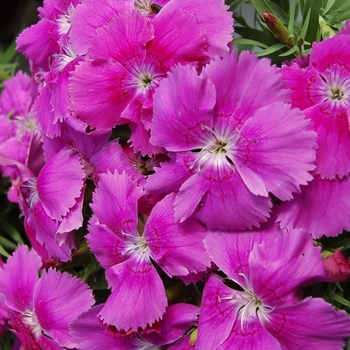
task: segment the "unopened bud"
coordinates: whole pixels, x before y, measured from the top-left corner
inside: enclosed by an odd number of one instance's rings
[[[272,13],[266,11],[261,15],[263,16],[268,27],[275,36],[283,43],[290,47],[293,47],[294,45],[292,38],[292,36],[288,30],[277,16]]]
[[[347,280],[350,276],[350,264],[348,260],[346,260],[344,256],[340,250],[335,250],[334,254],[328,255],[324,261],[324,263],[326,270],[328,278],[332,281],[337,282],[342,282]]]

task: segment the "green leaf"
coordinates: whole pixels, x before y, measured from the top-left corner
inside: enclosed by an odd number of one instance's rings
[[[16,44],[14,41],[13,44],[12,42],[4,52],[1,47],[0,52],[0,64],[5,64],[11,62],[11,60],[15,57],[16,53],[17,53],[15,49],[16,48]]]
[[[17,244],[16,244],[3,236],[0,235],[0,244],[4,246],[6,248],[13,251],[16,250],[17,246]]]
[[[273,11],[271,7],[269,6],[265,0],[251,0],[252,5],[253,5],[256,10],[260,15],[261,16],[266,11],[272,13],[273,13]]]
[[[305,19],[304,19],[302,28],[300,33],[300,37],[304,39],[305,39],[306,33],[308,29],[310,17],[311,11],[311,10],[310,8],[307,14]]]
[[[345,306],[350,307],[350,301],[347,300],[337,294],[333,293],[330,294],[333,299],[334,300],[341,304]]]
[[[235,0],[237,1],[226,2],[228,6],[229,4],[230,9],[228,9],[232,12],[236,10],[245,0]]]
[[[293,34],[294,29],[295,15],[296,11],[296,7],[297,5],[295,0],[293,0],[291,9],[290,16],[288,24],[288,31]]]
[[[0,254],[5,257],[8,258],[10,255],[2,246],[1,244],[0,247]]]
[[[282,43],[278,43],[274,45],[256,54],[257,57],[261,57],[266,56],[279,50],[286,46]]]
[[[295,46],[291,48],[291,49],[286,52],[283,53],[279,55],[279,57],[283,57],[288,56],[294,53],[299,50],[298,46],[296,44]]]
[[[309,11],[310,9],[310,18],[307,32],[305,38],[308,42],[310,42],[319,41],[320,37],[319,30],[319,17],[321,8],[321,4],[320,0],[306,0],[303,12],[303,15],[304,23],[306,18]]]
[[[238,39],[234,39],[233,42],[236,45],[248,45],[261,47],[266,49],[268,46],[260,42],[254,40],[242,38],[236,38]]]
[[[328,0],[323,12],[324,15],[331,9],[335,2],[335,0]]]
[[[24,242],[20,234],[16,228],[11,224],[7,221],[3,219],[0,219],[0,225],[1,229],[5,231],[8,235],[10,237],[16,242],[19,244],[24,244]]]

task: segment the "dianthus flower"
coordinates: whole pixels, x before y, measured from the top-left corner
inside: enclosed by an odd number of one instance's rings
[[[112,291],[99,315],[103,322],[125,331],[142,329],[161,319],[167,306],[167,301],[163,283],[152,261],[156,262],[163,271],[170,276],[183,276],[204,271],[210,266],[210,260],[204,249],[203,239],[207,229],[192,216],[182,224],[175,222],[173,207],[174,195],[169,195],[155,205],[145,225],[143,232],[137,230],[138,217],[137,202],[144,192],[125,172],[121,174],[108,172],[101,175],[91,206],[94,213],[89,225],[89,232],[87,239],[89,246],[99,262],[106,271],[106,278]],[[106,207],[112,209],[106,211]]]
[[[344,344],[343,340],[350,336],[350,319],[344,311],[335,311],[332,306],[320,298],[302,298],[301,288],[312,283],[326,280],[324,267],[319,247],[314,246],[310,235],[304,230],[296,230],[289,232],[281,231],[275,223],[270,223],[261,230],[246,232],[213,232],[205,238],[205,246],[209,255],[217,266],[226,274],[227,278],[212,274],[206,283],[203,294],[198,328],[197,349],[238,349],[286,349],[293,350],[311,348],[332,350],[341,349]]]
[[[79,64],[69,80],[69,92],[71,96],[72,108],[80,119],[87,122],[93,129],[111,128],[118,124],[128,123],[132,132],[130,140],[136,151],[141,151],[142,155],[159,152],[160,149],[149,144],[149,132],[152,115],[152,97],[160,82],[174,65],[190,63],[195,66],[201,66],[216,54],[222,54],[228,50],[232,29],[232,18],[221,0],[212,0],[205,5],[212,10],[210,18],[204,14],[200,1],[171,0],[155,16],[150,17],[142,13],[137,7],[120,9],[107,21],[97,28],[96,33],[92,38],[88,54],[83,62]],[[78,14],[83,10],[77,10],[73,26],[79,24]]]
[[[289,95],[280,76],[268,60],[260,60],[248,52],[243,52],[239,57],[233,53],[215,59],[205,67],[200,75],[191,66],[179,66],[172,70],[154,95],[154,113],[150,143],[168,150],[171,161],[163,164],[148,180],[147,191],[159,193],[177,192],[175,203],[175,217],[182,222],[198,208],[197,217],[210,228],[231,229],[241,229],[258,225],[268,217],[272,204],[269,196],[270,192],[281,200],[288,200],[292,198],[292,192],[299,192],[299,186],[311,180],[310,170],[314,169],[316,134],[309,130],[310,123],[298,109],[293,109],[285,102]]]
[[[40,279],[38,273],[42,265],[40,257],[34,250],[30,251],[26,246],[19,246],[0,271],[0,294],[9,313],[10,324],[13,331],[21,341],[23,349],[58,350],[63,347],[74,348],[76,344],[69,333],[69,326],[79,315],[86,311],[93,305],[94,301],[92,293],[84,282],[66,273],[61,273],[51,269],[42,272]]]

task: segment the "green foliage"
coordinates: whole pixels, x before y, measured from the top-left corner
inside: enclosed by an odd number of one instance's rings
[[[18,66],[18,62],[16,60],[16,56],[17,52],[15,50],[15,46],[16,46],[15,42],[14,42],[5,49],[4,48],[0,46],[0,92],[2,88],[2,83],[3,81],[11,78],[15,73]]]

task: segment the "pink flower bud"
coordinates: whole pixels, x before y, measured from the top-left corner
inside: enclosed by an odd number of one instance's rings
[[[265,11],[262,15],[268,27],[275,36],[283,43],[290,47],[293,47],[294,45],[292,38],[292,36],[288,30],[277,16],[272,13]]]
[[[330,280],[336,282],[336,281],[341,282],[346,281],[350,276],[350,265],[349,261],[346,260],[344,256],[340,250],[335,250],[334,254],[330,255],[324,260],[324,264],[326,269],[327,275]]]

